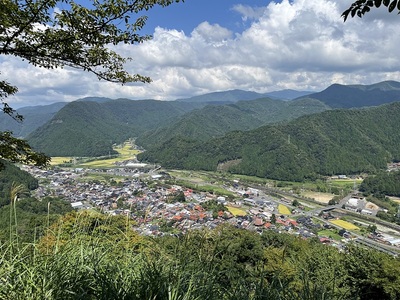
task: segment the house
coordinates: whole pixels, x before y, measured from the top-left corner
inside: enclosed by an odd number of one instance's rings
[[[72,208],[77,209],[83,209],[84,207],[83,203],[80,201],[76,202],[71,203]]]

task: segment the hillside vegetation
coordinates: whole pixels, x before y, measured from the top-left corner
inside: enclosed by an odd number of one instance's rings
[[[332,108],[348,108],[372,106],[376,106],[397,101],[400,101],[400,83],[395,81],[386,81],[369,85],[349,85],[333,84],[321,92],[310,94],[301,98],[310,98],[317,99],[321,101]]]
[[[11,200],[10,194],[13,187],[20,186],[20,190],[27,192],[36,189],[38,186],[38,181],[27,172],[24,171],[15,166],[11,163],[3,160],[0,160],[2,167],[0,170],[0,208],[5,205],[9,204]]]
[[[139,155],[139,159],[156,163],[168,168],[217,170],[218,165],[230,161],[236,161],[228,168],[229,172],[283,180],[299,181],[309,178],[315,178],[319,175],[348,174],[373,171],[385,168],[387,162],[400,159],[400,134],[398,130],[400,122],[400,103],[397,102],[379,107],[354,110],[332,110],[312,115],[304,116],[285,124],[263,126],[251,131],[237,131],[228,133],[224,137],[212,139],[205,142],[198,142],[194,140],[177,137],[173,138],[159,147],[154,147]]]
[[[98,156],[112,154],[115,152],[112,148],[113,143],[120,143],[130,138],[135,137],[149,129],[153,129],[168,123],[173,118],[183,114],[199,105],[188,103],[167,102],[151,100],[133,101],[131,100],[121,99],[119,100],[112,100],[100,103],[92,101],[78,101],[72,102],[64,107],[48,122],[29,135],[27,139],[33,148],[50,156]]]
[[[130,229],[130,224],[122,217],[112,217],[90,212],[67,214],[52,225],[40,240],[23,248],[14,240],[3,245],[0,260],[0,271],[4,283],[0,287],[0,299],[147,299],[200,299],[204,300],[239,299],[253,300],[271,299],[399,299],[400,265],[398,260],[381,253],[349,245],[343,253],[334,248],[324,245],[315,240],[305,240],[286,234],[279,234],[271,231],[261,234],[228,226],[221,226],[213,230],[197,230],[180,237],[170,236],[151,238],[140,236]]]
[[[257,128],[263,125],[291,120],[303,115],[317,113],[329,109],[326,105],[319,101],[311,99],[292,101],[273,100],[268,98],[262,98],[257,100],[245,101],[240,101],[234,104],[222,105],[208,105],[203,108],[194,110],[185,114],[174,122],[168,125],[146,133],[137,139],[137,143],[147,148],[155,145],[159,145],[177,136],[204,141],[214,137],[222,136],[230,131],[241,130],[249,130]]]
[[[17,110],[18,114],[22,115],[24,118],[23,122],[19,122],[11,119],[8,115],[4,114],[0,114],[0,131],[12,131],[15,136],[23,138],[27,136],[32,132],[39,127],[43,125],[53,117],[61,108],[68,103],[63,102],[59,102],[48,105],[24,107]]]

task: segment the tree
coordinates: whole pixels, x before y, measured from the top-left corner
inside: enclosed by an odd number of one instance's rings
[[[34,66],[50,69],[68,67],[79,69],[95,74],[99,80],[104,80],[124,84],[131,82],[149,83],[151,78],[137,74],[129,74],[124,68],[124,63],[130,58],[124,58],[110,48],[110,45],[141,43],[152,38],[148,35],[141,35],[137,33],[146,24],[147,16],[139,16],[135,21],[130,22],[131,15],[146,11],[157,5],[165,7],[175,2],[181,2],[185,0],[92,0],[85,6],[74,0],[0,0],[0,55],[12,55],[27,61]],[[27,142],[12,137],[12,132],[1,132],[0,137],[0,157],[14,162],[33,163],[37,165],[45,165],[49,162],[49,158],[32,150]],[[19,89],[5,80],[0,80],[0,99],[2,106],[2,111],[18,121],[22,121],[23,117],[19,114],[5,101],[7,97],[16,93]]]
[[[353,17],[356,15],[361,18],[363,15],[371,10],[371,8],[378,8],[382,5],[388,8],[388,11],[391,12],[397,8],[400,14],[400,1],[398,0],[358,0],[353,3],[352,3],[350,7],[341,14],[344,19],[345,22],[350,14],[351,17]]]

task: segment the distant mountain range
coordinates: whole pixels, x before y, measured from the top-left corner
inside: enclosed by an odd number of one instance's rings
[[[382,105],[400,100],[400,83],[391,80],[371,85],[343,85],[335,84],[318,93],[288,90],[262,94],[237,90],[214,93],[173,101],[139,100],[99,98],[95,97],[80,99],[70,103],[56,103],[52,105],[22,108],[17,111],[25,116],[25,123],[18,124],[5,115],[0,118],[0,130],[11,130],[18,136],[25,137],[34,148],[51,156],[96,156],[113,153],[112,144],[134,137],[139,145],[144,146],[147,151],[142,155],[142,159],[176,167],[214,169],[218,166],[234,172],[277,178],[289,177],[275,173],[282,169],[288,173],[290,168],[277,168],[276,162],[293,165],[293,180],[321,174],[333,174],[380,168],[387,161],[396,157],[396,152],[391,150],[383,151],[380,147],[392,147],[385,144],[375,145],[378,136],[367,135],[369,129],[374,127],[371,120],[364,124],[366,133],[349,122],[362,123],[357,119],[351,120],[345,113],[341,122],[330,121],[329,127],[323,118],[329,119],[334,113],[330,110],[340,108],[340,114],[348,109]],[[344,145],[330,137],[329,132],[333,132],[339,136],[347,136],[346,141],[361,135],[365,139],[360,142],[355,141],[358,150],[362,149],[362,143],[375,151],[375,163],[364,160],[360,162],[346,148],[342,150],[335,145]],[[324,155],[322,150],[328,147],[336,151],[329,154],[330,160],[324,160],[319,156]],[[260,150],[275,148],[279,158]],[[297,137],[299,131],[314,133],[313,137],[306,135],[301,139]],[[269,161],[270,167],[266,167],[258,160],[263,158]],[[335,162],[337,168],[332,165],[331,160],[339,159],[345,164]],[[250,160],[245,152],[260,158]],[[379,128],[379,132],[386,136],[385,128]],[[383,115],[376,119],[381,120],[392,116]],[[311,130],[322,126],[320,133]],[[286,139],[291,142],[282,148]],[[301,159],[306,165],[299,164],[297,159]],[[354,136],[346,131],[348,129],[353,130]],[[279,145],[272,146],[275,140],[279,141]],[[351,163],[347,161],[346,156],[351,157]],[[391,134],[397,142],[396,133]],[[202,159],[200,163],[192,156]],[[307,138],[315,143],[306,143]],[[399,124],[389,123],[397,128]],[[302,175],[297,174],[298,170],[302,170]],[[303,120],[311,120],[302,125]],[[265,131],[275,133],[270,136]],[[320,158],[310,157],[309,153]],[[339,126],[343,134],[338,133]],[[308,148],[301,146],[305,142]],[[313,123],[314,127],[306,128]],[[213,157],[209,158],[211,152]]]
[[[48,105],[23,107],[17,110],[24,118],[23,122],[18,122],[14,120],[7,115],[4,114],[0,115],[0,131],[12,131],[16,137],[25,137],[33,131],[47,122],[63,107],[69,103],[65,102],[59,102]]]
[[[233,90],[220,92],[208,93],[208,94],[191,97],[189,98],[179,99],[176,101],[183,102],[206,102],[210,104],[215,103],[228,103],[240,101],[253,100],[261,98],[270,98],[284,100],[290,100],[308,95],[312,93],[308,91],[299,91],[287,89],[285,90],[277,91],[266,93],[258,93],[249,91],[237,90]]]
[[[301,98],[313,98],[321,101],[332,108],[349,108],[371,106],[376,106],[391,102],[400,101],[400,82],[392,81],[386,81],[370,85],[347,85],[333,84],[326,89],[320,92],[310,94],[306,96],[302,96]]]

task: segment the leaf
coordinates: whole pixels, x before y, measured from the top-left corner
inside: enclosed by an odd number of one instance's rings
[[[400,12],[400,0],[397,5],[397,8]]]
[[[397,4],[397,0],[393,0],[390,4],[388,10],[390,12],[392,12],[395,8]]]
[[[383,5],[387,7],[389,4],[390,0],[383,0]]]
[[[368,6],[364,6],[361,13],[363,15],[368,12],[370,11],[370,7]]]
[[[370,0],[368,1],[367,2],[367,6],[372,7],[374,6],[374,1]],[[382,1],[381,0],[377,0],[376,2],[375,0],[375,6],[377,7],[381,6]]]

